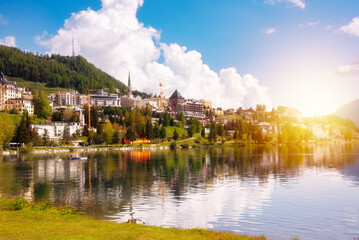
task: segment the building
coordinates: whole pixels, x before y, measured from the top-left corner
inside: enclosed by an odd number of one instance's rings
[[[25,108],[27,110],[29,115],[33,115],[34,113],[34,106],[31,99],[21,98],[17,98],[15,99],[9,99],[5,102],[4,107],[4,109],[8,109],[9,111],[15,109],[21,112],[22,113]]]
[[[68,109],[70,109],[74,111],[75,113],[79,118],[80,125],[83,126],[85,125],[85,117],[83,113],[83,109],[82,107],[78,107],[70,106],[71,107],[63,106],[53,106],[52,109],[52,113],[57,112],[63,113]]]
[[[59,106],[64,105],[70,105],[76,107],[83,107],[88,101],[87,97],[86,95],[80,94],[76,91],[61,91],[57,93],[53,93],[49,94],[49,100],[55,103]]]
[[[203,104],[199,101],[192,99],[185,100],[178,91],[179,90],[175,90],[169,99],[169,101],[170,113],[172,117],[177,117],[178,114],[182,111],[183,111],[185,119],[187,120],[193,117],[198,119],[200,120],[204,120],[205,118]]]
[[[27,96],[32,94],[24,87],[23,87],[16,85],[16,82],[12,82],[8,81],[2,72],[0,72],[0,107],[1,109],[5,109],[4,103],[5,104],[7,100],[12,99],[21,99],[23,94]]]
[[[198,101],[192,99],[190,100],[186,100],[185,102],[178,105],[177,113],[183,111],[185,119],[187,120],[193,117],[194,117],[201,120],[201,119],[205,119],[204,109],[202,103]]]
[[[218,109],[213,109],[213,114],[214,112],[215,116],[223,116],[224,114],[224,110],[223,112],[222,108],[216,108]]]
[[[43,137],[45,133],[45,129],[47,130],[50,140],[58,141],[62,139],[64,135],[64,133],[68,133],[69,135],[73,135],[74,133],[83,131],[83,126],[79,125],[81,124],[79,123],[53,122],[45,124],[33,124],[32,127],[38,132],[39,136]]]
[[[90,95],[90,103],[91,105],[100,106],[107,106],[120,107],[121,105],[121,101],[118,95],[119,94],[114,94],[108,93],[102,90],[99,90],[99,91],[95,93]]]
[[[279,106],[277,109],[277,113],[279,118],[284,119],[282,118],[286,118],[291,121],[298,122],[302,121],[303,117],[302,113],[297,110],[293,108],[283,107],[284,106]]]
[[[128,96],[121,96],[120,100],[120,104],[122,107],[126,107],[131,108],[131,109],[136,107],[141,108],[142,106],[146,106],[149,103],[148,100],[142,99],[142,98],[138,96],[136,97],[130,96],[126,95]]]
[[[128,78],[128,86],[127,93],[127,97],[132,97],[132,89],[130,76],[130,72],[129,71]]]
[[[185,100],[178,91],[177,88],[173,93],[169,99],[169,106],[171,110],[171,112],[176,114],[180,112],[179,109],[178,105],[181,104],[182,104],[186,101]]]
[[[206,100],[200,100],[200,101],[205,109],[212,109],[212,101]]]
[[[231,115],[235,114],[235,110],[232,108],[233,109],[228,109],[224,111],[224,115]]]
[[[282,132],[283,128],[283,125],[274,124],[274,123],[263,122],[259,122],[257,125],[258,127],[262,132],[263,133],[278,133]]]

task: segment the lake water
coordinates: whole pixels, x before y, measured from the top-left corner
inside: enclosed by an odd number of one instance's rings
[[[304,239],[353,239],[359,236],[359,144],[330,144],[328,145],[247,147],[170,150],[133,151],[82,153],[80,155],[89,159],[80,161],[58,161],[66,155],[28,155],[5,157],[0,157],[0,194],[4,196],[16,196],[20,195],[32,200],[48,200],[55,205],[76,207],[86,215],[111,221],[124,222],[132,217],[144,220],[146,224],[167,227],[191,228],[198,227],[256,235],[265,235],[271,238],[287,239],[293,237]]]

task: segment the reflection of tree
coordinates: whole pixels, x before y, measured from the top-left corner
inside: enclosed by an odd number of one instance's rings
[[[91,159],[91,166],[89,160],[85,162],[79,161],[57,161],[60,156],[23,155],[27,156],[19,160],[16,156],[4,157],[0,161],[0,192],[15,195],[31,193],[34,199],[49,198],[54,203],[67,204],[91,212],[94,216],[98,216],[105,212],[109,214],[129,211],[129,204],[136,198],[144,198],[154,196],[161,197],[165,194],[170,194],[179,199],[186,193],[200,189],[208,188],[215,180],[230,177],[235,177],[242,181],[257,180],[261,183],[266,183],[269,178],[276,178],[282,181],[288,181],[300,175],[304,169],[312,168],[337,169],[356,163],[356,159],[359,145],[351,144],[308,144],[302,145],[248,146],[247,147],[229,148],[189,149],[172,151],[170,150],[103,152],[90,153],[86,155]]]

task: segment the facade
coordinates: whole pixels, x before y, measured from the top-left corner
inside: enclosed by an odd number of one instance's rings
[[[233,109],[228,109],[224,111],[224,114],[227,115],[231,115],[235,114],[235,110],[232,108]]]
[[[180,111],[177,110],[179,109],[178,105],[184,103],[185,101],[185,100],[178,91],[177,88],[173,93],[169,99],[169,106],[171,110],[170,112],[174,113],[176,114],[180,112]]]
[[[202,103],[198,101],[194,100],[186,100],[184,103],[178,104],[177,114],[178,113],[182,111],[183,111],[185,119],[187,120],[193,117],[197,118],[198,119],[205,119],[204,109]]]
[[[302,113],[297,110],[293,108],[283,107],[284,106],[279,106],[277,109],[277,113],[279,118],[287,118],[292,121],[302,121],[303,118]]]
[[[121,105],[121,101],[118,95],[119,94],[114,94],[108,93],[102,90],[100,90],[94,94],[91,94],[90,97],[90,105],[101,106],[107,106],[120,107]]]
[[[8,109],[9,111],[15,109],[21,112],[22,113],[25,108],[28,111],[29,115],[33,115],[34,113],[34,106],[31,99],[21,98],[17,98],[15,99],[10,99],[6,101],[4,105],[4,109]]]
[[[45,133],[45,129],[47,129],[50,140],[58,141],[61,140],[65,132],[71,135],[72,135],[78,131],[82,131],[84,127],[79,124],[81,123],[76,123],[56,122],[50,122],[52,123],[44,124],[33,124],[32,127],[38,132],[39,136],[43,137]]]
[[[273,123],[263,122],[259,122],[257,125],[262,132],[263,133],[278,133],[282,132],[283,126],[284,125],[278,125]]]
[[[23,87],[16,85],[16,82],[11,82],[7,80],[2,72],[0,72],[0,107],[1,109],[5,109],[5,103],[10,99],[21,99],[23,94],[27,96],[32,94],[24,87]]]
[[[55,103],[60,106],[63,105],[69,105],[77,107],[83,107],[88,101],[87,96],[80,94],[76,91],[65,91],[61,92],[49,94],[49,100]]]
[[[204,108],[208,109],[212,109],[212,101],[206,100],[200,100],[200,101],[202,104]]]
[[[216,108],[218,109],[213,109],[214,114],[217,116],[223,116],[224,114],[224,110],[223,112],[222,108]]]
[[[137,96],[138,97],[128,96],[122,96],[120,99],[120,104],[122,107],[126,107],[133,108],[137,107],[142,108],[140,107],[145,106],[149,103],[148,100],[142,99],[141,97]]]
[[[200,120],[204,120],[205,118],[204,109],[203,104],[199,101],[191,99],[185,100],[178,91],[176,89],[169,99],[170,114],[174,117],[178,117],[176,116],[182,111],[183,111],[185,119],[187,120],[193,117],[194,117]]]

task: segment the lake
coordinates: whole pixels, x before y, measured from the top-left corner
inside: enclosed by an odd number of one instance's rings
[[[80,153],[80,157],[87,157],[87,160],[71,161],[59,161],[64,155],[25,155],[0,157],[0,196],[22,196],[30,200],[41,201],[47,200],[56,206],[66,205],[77,208],[87,216],[118,222],[125,222],[132,217],[142,219],[146,224],[167,227],[191,228],[198,227],[254,235],[264,235],[268,237],[285,239],[296,237],[303,239],[353,239],[359,236],[359,144],[312,144],[307,145],[275,146],[253,146],[232,148],[185,149],[179,150],[119,151]]]

